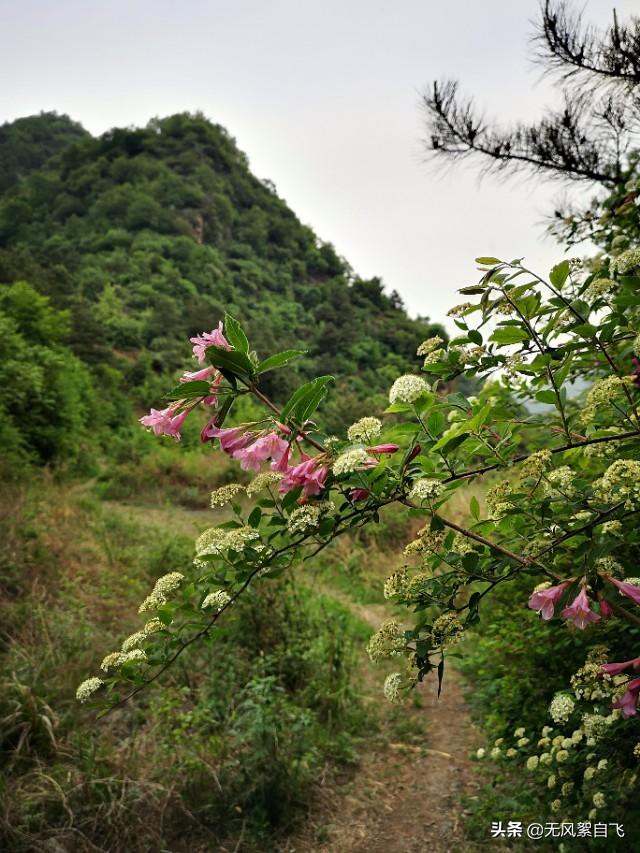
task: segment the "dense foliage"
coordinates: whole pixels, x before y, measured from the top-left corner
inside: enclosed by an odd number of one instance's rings
[[[417,347],[432,383],[415,374],[402,375],[391,385],[387,414],[403,418],[385,430],[377,417],[362,417],[348,429],[346,440],[325,435],[312,420],[333,379],[326,374],[299,387],[282,406],[261,391],[261,376],[290,362],[301,354],[290,350],[259,360],[240,324],[230,314],[213,331],[192,339],[194,356],[204,368],[184,376],[170,405],[140,419],[156,433],[178,438],[186,420],[211,406],[200,435],[258,475],[247,485],[232,482],[212,492],[212,507],[232,506],[232,517],[198,537],[192,570],[162,575],[138,608],[147,622],[102,661],[100,674],[80,684],[77,698],[118,706],[153,682],[193,644],[216,638],[218,627],[249,590],[270,583],[305,555],[313,556],[345,532],[377,522],[381,510],[392,503],[407,507],[407,515],[427,522],[403,551],[406,559],[385,583],[385,596],[415,614],[406,628],[393,618],[384,622],[367,647],[372,660],[405,657],[404,667],[386,677],[384,693],[391,702],[401,701],[409,690],[433,671],[442,683],[446,651],[481,621],[486,598],[504,585],[513,585],[512,596],[528,581],[529,606],[547,621],[559,616],[579,631],[611,620],[615,628],[590,647],[587,659],[549,705],[553,724],[535,735],[541,753],[525,754],[527,769],[544,774],[547,764],[560,765],[547,783],[550,789],[561,779],[561,795],[550,803],[551,812],[587,807],[592,821],[609,800],[586,772],[600,749],[611,752],[609,788],[619,806],[632,801],[637,782],[634,753],[611,748],[633,734],[640,683],[633,631],[621,629],[621,620],[640,626],[640,581],[633,575],[639,546],[631,522],[639,510],[640,436],[637,377],[630,373],[640,342],[634,323],[640,302],[640,253],[634,248],[584,269],[581,261],[561,261],[545,279],[517,261],[479,258],[483,278],[461,292],[476,299],[451,309],[460,333],[447,344],[436,335]],[[488,475],[494,479],[483,510],[475,496],[469,502],[467,523],[456,522],[446,508],[460,487]],[[223,424],[234,404],[250,394],[266,408],[262,418],[227,429]],[[486,380],[477,398],[440,390],[461,374]],[[532,742],[519,725],[515,744],[522,750]],[[511,746],[505,756],[515,760],[523,753]],[[237,502],[241,492],[251,498],[248,507]]]
[[[150,123],[145,129],[115,129],[95,139],[61,116],[46,114],[3,126],[0,149],[6,177],[0,200],[0,283],[26,280],[56,308],[68,311],[72,330],[69,342],[76,356],[90,367],[97,385],[108,390],[111,405],[120,411],[105,414],[111,430],[123,427],[122,406],[158,398],[187,355],[185,340],[209,327],[226,307],[241,315],[259,353],[296,346],[309,352],[297,369],[299,377],[332,370],[342,378],[326,419],[336,427],[364,406],[379,405],[384,387],[398,371],[409,368],[414,357],[414,341],[431,329],[426,321],[409,319],[396,292],[388,295],[379,279],[360,280],[329,244],[321,242],[309,227],[303,226],[270,185],[252,176],[246,159],[225,130],[198,115],[177,115]],[[291,389],[296,378],[273,375],[269,390],[282,394]]]

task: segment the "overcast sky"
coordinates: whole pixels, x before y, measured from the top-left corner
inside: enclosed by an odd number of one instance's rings
[[[259,177],[270,179],[297,215],[342,254],[360,276],[379,276],[402,295],[410,311],[440,319],[457,300],[456,289],[475,280],[474,256],[488,254],[511,258],[524,255],[532,266],[543,270],[561,256],[561,249],[544,236],[543,220],[560,188],[536,181],[499,183],[489,177],[480,182],[473,167],[438,169],[426,161],[419,94],[434,77],[459,77],[464,89],[503,121],[535,118],[555,91],[528,58],[527,44],[539,4],[531,0],[247,0],[0,0],[0,122],[45,110],[65,112],[96,134],[116,125],[145,124],[150,117],[195,110],[228,127]],[[611,0],[581,0],[588,18],[601,25],[610,21]],[[637,7],[635,0],[615,0],[621,16]]]

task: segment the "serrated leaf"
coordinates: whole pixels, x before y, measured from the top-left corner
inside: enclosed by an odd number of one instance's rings
[[[229,314],[225,314],[224,323],[224,333],[226,338],[236,351],[248,354],[249,350],[249,342],[239,322]]]
[[[570,272],[570,266],[568,261],[564,260],[552,268],[549,275],[549,279],[556,289],[561,289],[565,282]]]

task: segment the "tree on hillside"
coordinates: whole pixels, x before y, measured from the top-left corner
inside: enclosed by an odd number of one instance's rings
[[[584,24],[581,15],[565,0],[544,0],[533,41],[536,59],[548,73],[556,75],[562,83],[562,104],[557,108],[550,107],[536,123],[520,122],[505,128],[481,114],[473,100],[460,95],[457,80],[435,81],[422,98],[427,119],[429,146],[435,156],[452,161],[473,157],[483,163],[485,172],[508,174],[521,173],[538,174],[553,180],[594,184],[606,191],[605,210],[610,215],[600,222],[603,193],[592,204],[579,210],[568,208],[555,211],[552,230],[570,244],[589,237],[608,247],[616,235],[606,224],[611,213],[621,214],[627,232],[638,227],[638,211],[636,207],[640,124],[640,18],[631,17],[628,23],[621,24],[614,10],[611,26],[602,32]]]

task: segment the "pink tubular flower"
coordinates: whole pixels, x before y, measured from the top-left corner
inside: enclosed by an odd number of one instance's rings
[[[532,593],[528,601],[528,607],[539,612],[544,620],[550,620],[554,615],[555,607],[563,593],[569,584],[569,582],[564,582],[558,585],[549,587]]]
[[[233,457],[240,460],[242,470],[251,470],[258,471],[261,465],[267,458],[271,457],[276,463],[280,461],[287,451],[289,447],[286,441],[279,437],[275,431],[259,438],[251,444],[233,452]]]
[[[376,454],[392,454],[396,452],[400,447],[396,444],[388,443],[390,444],[383,444],[374,446],[367,448],[369,452]]]
[[[640,605],[640,587],[636,586],[633,584],[623,581],[619,581],[613,577],[607,576],[606,579],[607,580],[619,589],[620,594],[626,596],[632,600],[635,604]]]
[[[638,693],[640,692],[640,678],[637,678],[628,683],[626,692],[618,699],[613,703],[613,707],[621,710],[623,718],[627,718],[637,715],[637,706]]]
[[[174,415],[170,406],[163,410],[156,410],[152,408],[149,415],[143,416],[138,420],[141,424],[152,429],[155,435],[160,435],[164,434],[173,437],[177,442],[181,439],[180,430],[188,414],[187,410],[179,415]]]
[[[636,669],[640,668],[640,657],[619,663],[609,663],[601,665],[600,669],[602,673],[611,676],[617,675],[625,671],[630,668]]]
[[[584,586],[580,591],[570,606],[564,608],[561,614],[563,618],[573,621],[578,628],[583,629],[590,623],[594,623],[600,620],[600,616],[590,609],[589,602]]]
[[[185,372],[179,381],[183,383],[194,381],[207,380],[216,372],[216,368],[212,366],[209,366],[194,372]]]
[[[598,600],[600,610],[600,614],[604,620],[610,618],[615,614],[611,606],[606,599],[600,596]]]
[[[205,353],[207,348],[213,345],[222,347],[228,350],[231,348],[223,333],[223,325],[221,320],[217,329],[213,329],[210,333],[204,332],[200,335],[190,338],[191,343],[193,343],[193,356],[197,359],[199,363],[203,363],[205,359]]]
[[[201,434],[204,441],[210,440],[216,438],[219,440],[221,449],[228,454],[233,455],[238,450],[244,447],[252,441],[252,435],[245,432],[244,427],[226,428],[219,429],[215,426],[216,416],[206,425]]]
[[[288,468],[283,479],[280,484],[279,491],[284,494],[294,488],[299,487],[303,487],[303,495],[307,497],[316,495],[320,493],[324,487],[326,479],[328,475],[328,467],[319,465],[315,458],[308,458],[299,464]]]
[[[362,488],[358,488],[350,490],[349,495],[350,501],[355,502],[365,500],[369,497],[371,493],[368,489]]]

